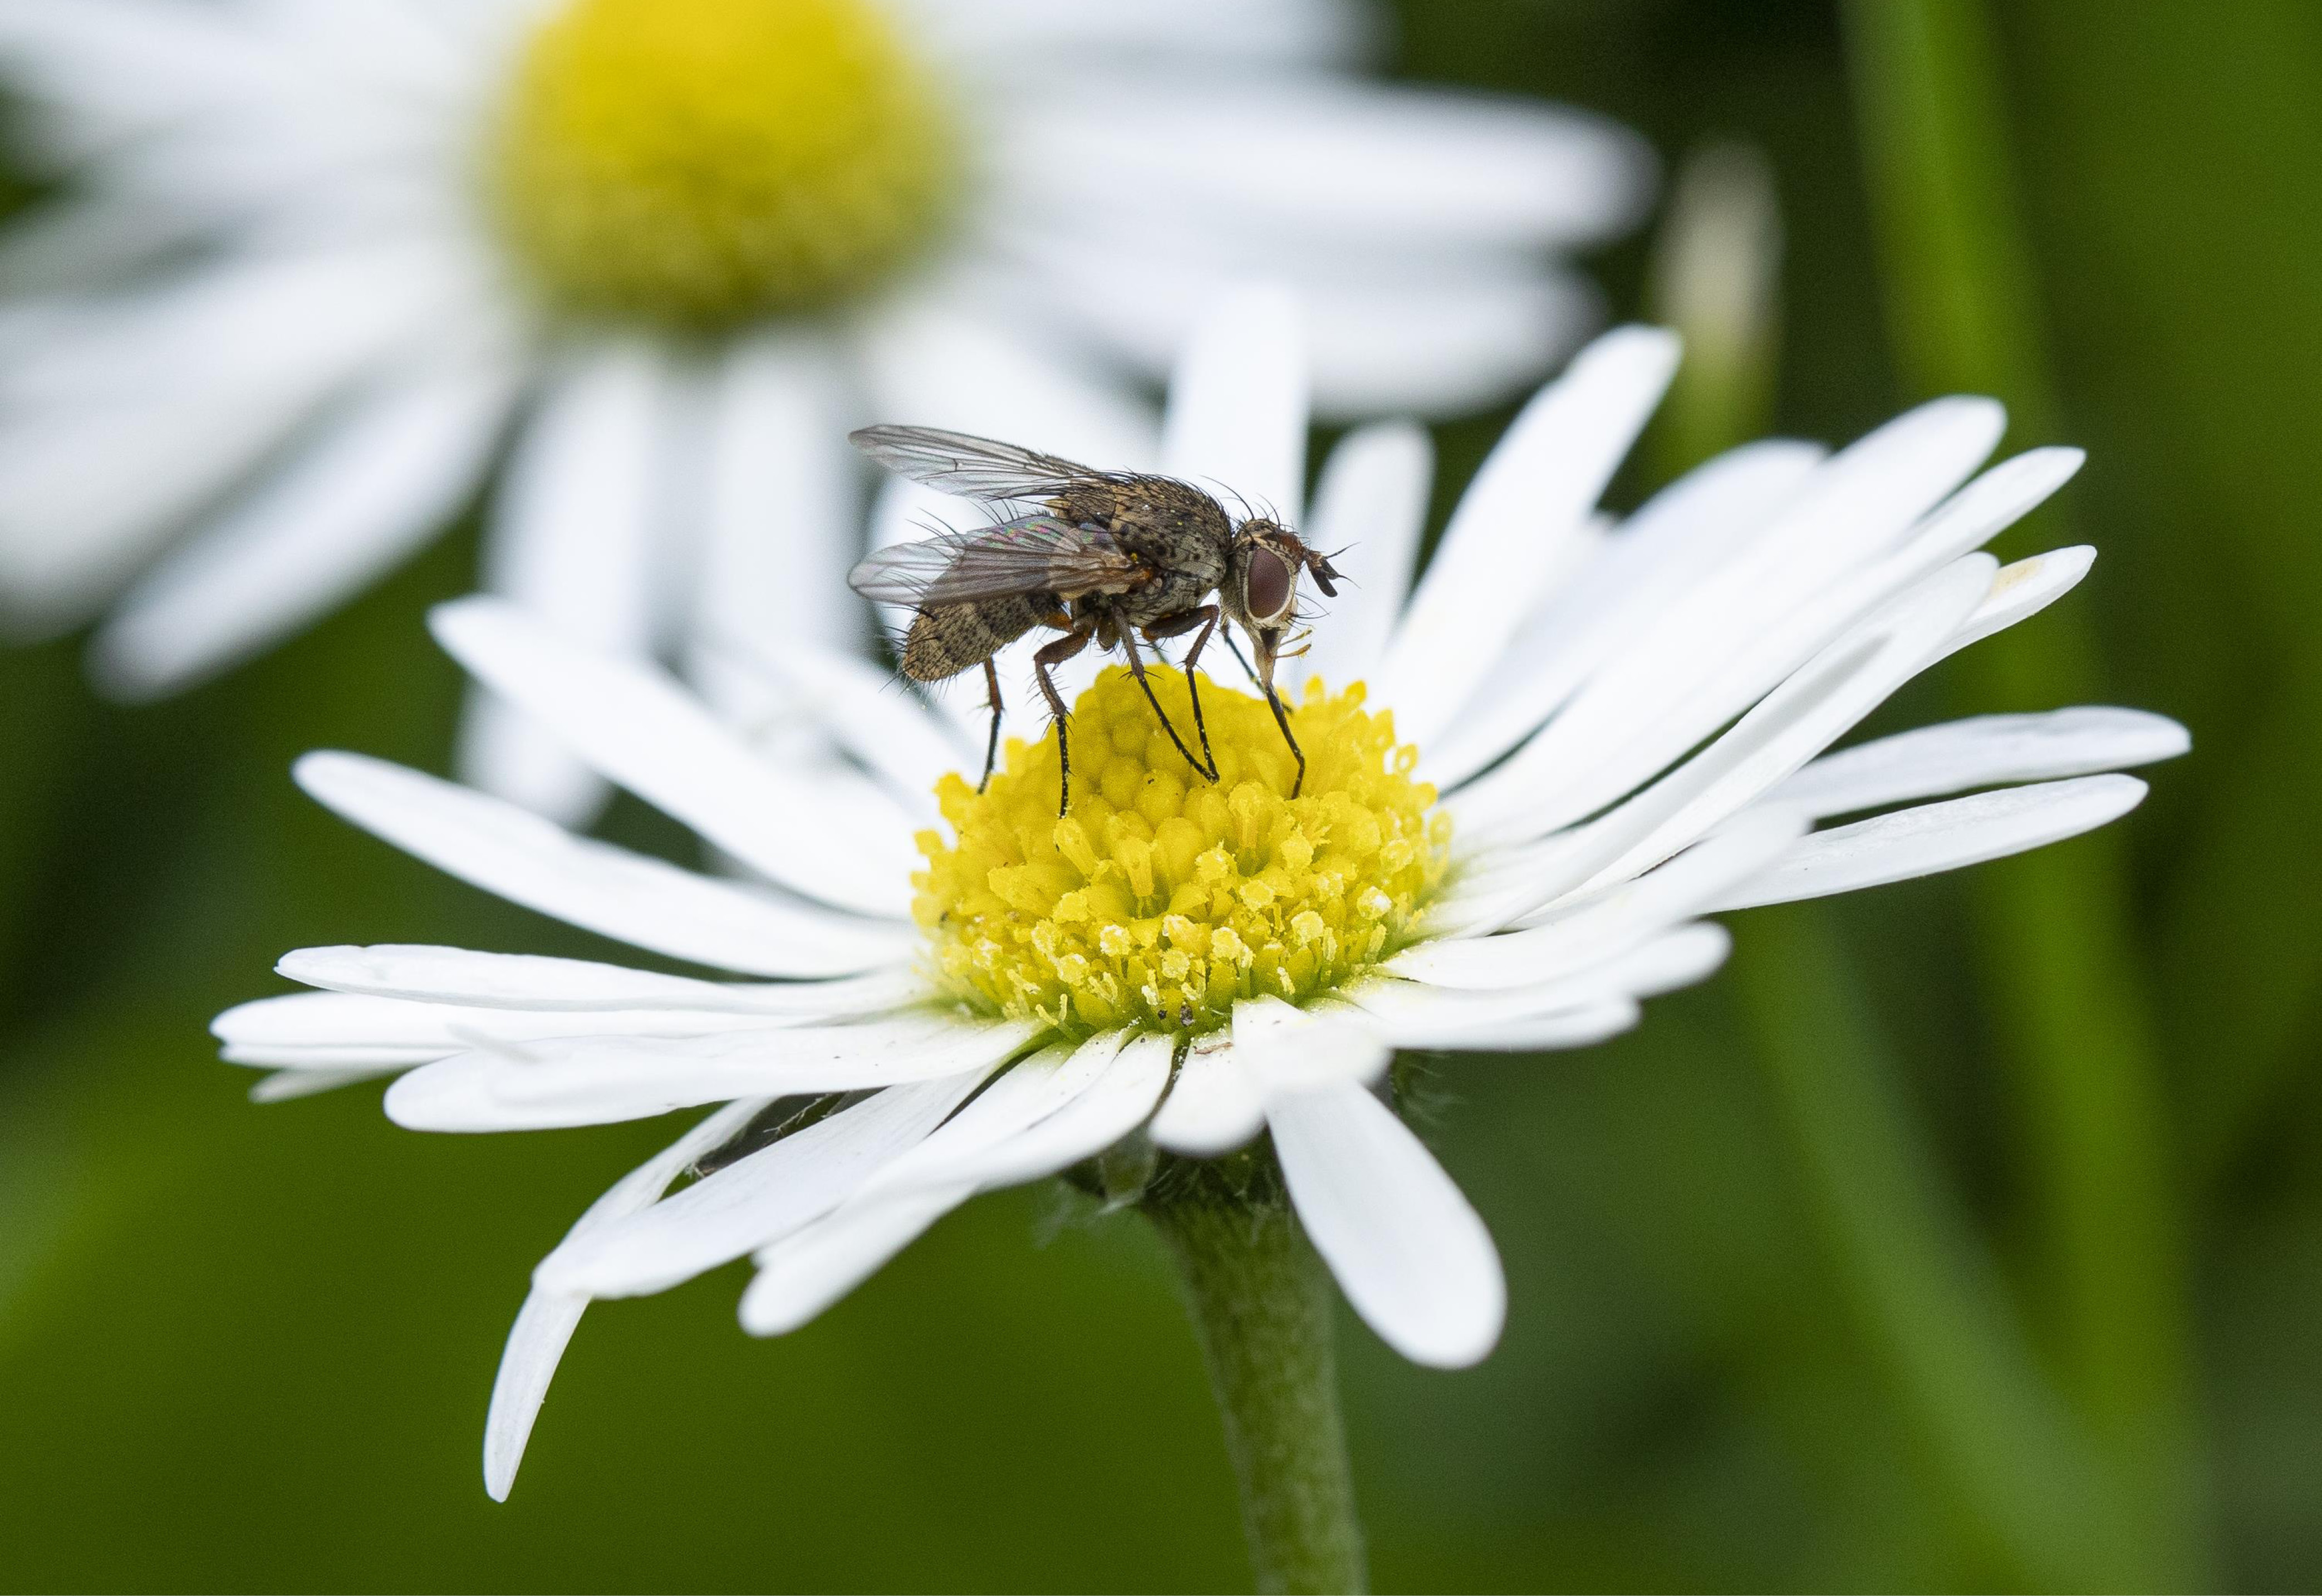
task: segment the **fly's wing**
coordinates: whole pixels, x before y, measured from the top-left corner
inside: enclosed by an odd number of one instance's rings
[[[1037,515],[972,531],[948,533],[882,549],[855,567],[847,579],[854,591],[875,601],[921,608],[1037,594],[1122,593],[1147,579],[1143,568],[1106,533],[1073,524],[1053,515]]]
[[[1111,479],[1110,474],[1061,458],[964,433],[921,427],[881,425],[856,430],[849,439],[858,449],[889,470],[950,494],[990,501],[1053,498],[1076,484]]]

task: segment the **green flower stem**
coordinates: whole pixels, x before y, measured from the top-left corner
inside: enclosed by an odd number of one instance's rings
[[[1275,1180],[1260,1180],[1237,1192],[1212,1169],[1180,1166],[1144,1205],[1176,1262],[1223,1420],[1258,1590],[1270,1592],[1343,1592],[1367,1590],[1367,1572],[1335,1382],[1333,1298],[1328,1277]]]
[[[1988,975],[2025,1088],[2027,1186],[2038,1200],[2051,1322],[2067,1390],[2105,1447],[2144,1546],[2144,1584],[2203,1585],[2199,1493],[2187,1464],[2193,1434],[2186,1250],[2177,1171],[2165,1137],[2158,1043],[2127,926],[2123,839],[2104,834],[1975,874]],[[2032,255],[2018,222],[1989,17],[1983,0],[1851,0],[1845,12],[1873,198],[1879,215],[1898,358],[1915,388],[1994,392],[2010,404],[2029,442],[2052,439],[2057,412],[2043,356]],[[2102,673],[2085,614],[2068,606],[1971,650],[1960,663],[1979,707],[2041,707],[2089,695]]]

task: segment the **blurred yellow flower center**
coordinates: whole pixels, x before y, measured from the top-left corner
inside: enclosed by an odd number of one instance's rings
[[[1208,685],[1202,699],[1220,779],[1213,786],[1185,765],[1124,667],[1112,667],[1081,698],[1069,726],[1074,775],[1070,815],[1057,817],[1058,760],[1054,734],[1034,745],[1012,740],[985,794],[954,774],[937,791],[955,844],[929,830],[918,838],[929,866],[916,880],[915,916],[930,936],[937,980],[978,1008],[1083,1034],[1116,1026],[1206,1029],[1226,1022],[1235,999],[1268,994],[1299,1003],[1343,982],[1405,945],[1419,913],[1443,880],[1450,831],[1432,788],[1412,779],[1417,750],[1395,742],[1391,715],[1367,712],[1360,683],[1332,696],[1311,682],[1292,722],[1310,762],[1302,796],[1289,799],[1295,763],[1261,699]],[[1150,673],[1161,701],[1190,743],[1193,725],[1182,674]]]
[[[872,289],[910,260],[938,229],[958,174],[953,119],[872,0],[572,0],[538,27],[506,92],[487,154],[490,211],[526,276],[559,308],[583,316],[705,332],[826,306]]]

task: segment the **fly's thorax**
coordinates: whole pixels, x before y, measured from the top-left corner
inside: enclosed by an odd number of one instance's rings
[[[1210,683],[1202,696],[1220,779],[1212,785],[1185,767],[1124,667],[1112,667],[1078,700],[1073,717],[1075,776],[1070,813],[1058,818],[1056,739],[1010,742],[1004,767],[980,795],[963,778],[948,777],[937,790],[951,839],[930,830],[918,839],[929,865],[916,880],[915,916],[928,934],[934,976],[947,990],[983,1011],[1043,1022],[1071,1035],[1114,1026],[1197,1032],[1226,1024],[1237,999],[1266,995],[1303,1003],[1343,987],[1406,944],[1446,874],[1451,830],[1432,788],[1412,778],[1417,751],[1395,742],[1391,716],[1367,710],[1359,683],[1333,696],[1312,682],[1294,715],[1311,762],[1302,795],[1291,798],[1295,764],[1261,700]],[[1155,671],[1150,678],[1165,708],[1183,725],[1191,715],[1182,676]]]
[[[1140,626],[1175,616],[1205,604],[1218,585],[1218,578],[1205,567],[1198,564],[1192,568],[1164,568],[1152,582],[1108,601],[1112,612],[1125,624]]]

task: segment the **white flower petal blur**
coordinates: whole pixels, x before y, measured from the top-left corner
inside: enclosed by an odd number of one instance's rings
[[[0,244],[14,300],[1,305],[0,616],[26,634],[78,625],[129,592],[96,644],[99,679],[124,696],[169,693],[241,660],[344,599],[472,503],[513,415],[513,467],[488,515],[484,581],[591,646],[682,661],[727,714],[754,707],[696,645],[766,635],[845,647],[832,597],[861,550],[863,473],[839,445],[847,426],[880,419],[965,427],[1115,464],[1142,463],[1156,444],[1138,376],[1158,374],[1225,285],[1259,277],[1294,283],[1312,299],[1316,398],[1330,412],[1468,409],[1506,396],[1569,350],[1596,311],[1563,258],[1632,226],[1652,187],[1651,158],[1624,129],[1562,108],[1366,83],[1354,75],[1379,32],[1364,0],[1138,0],[1084,6],[1019,0],[497,0],[218,5],[204,0],[15,0],[0,10],[0,77],[19,92],[25,147],[64,187]],[[568,747],[480,691],[464,736],[464,772],[480,786],[570,824],[589,818],[608,789]],[[731,260],[685,255],[686,194],[652,181],[682,141],[683,169],[762,208],[708,214],[696,253],[783,236],[786,267],[830,279],[803,298],[732,301]],[[860,202],[861,172],[783,168],[751,141],[806,127],[797,155],[847,116],[915,221]],[[1303,487],[1294,453],[1255,487],[1290,512]],[[608,85],[632,115],[573,112]],[[680,329],[708,294],[711,327]],[[651,114],[671,95],[699,116]]]

